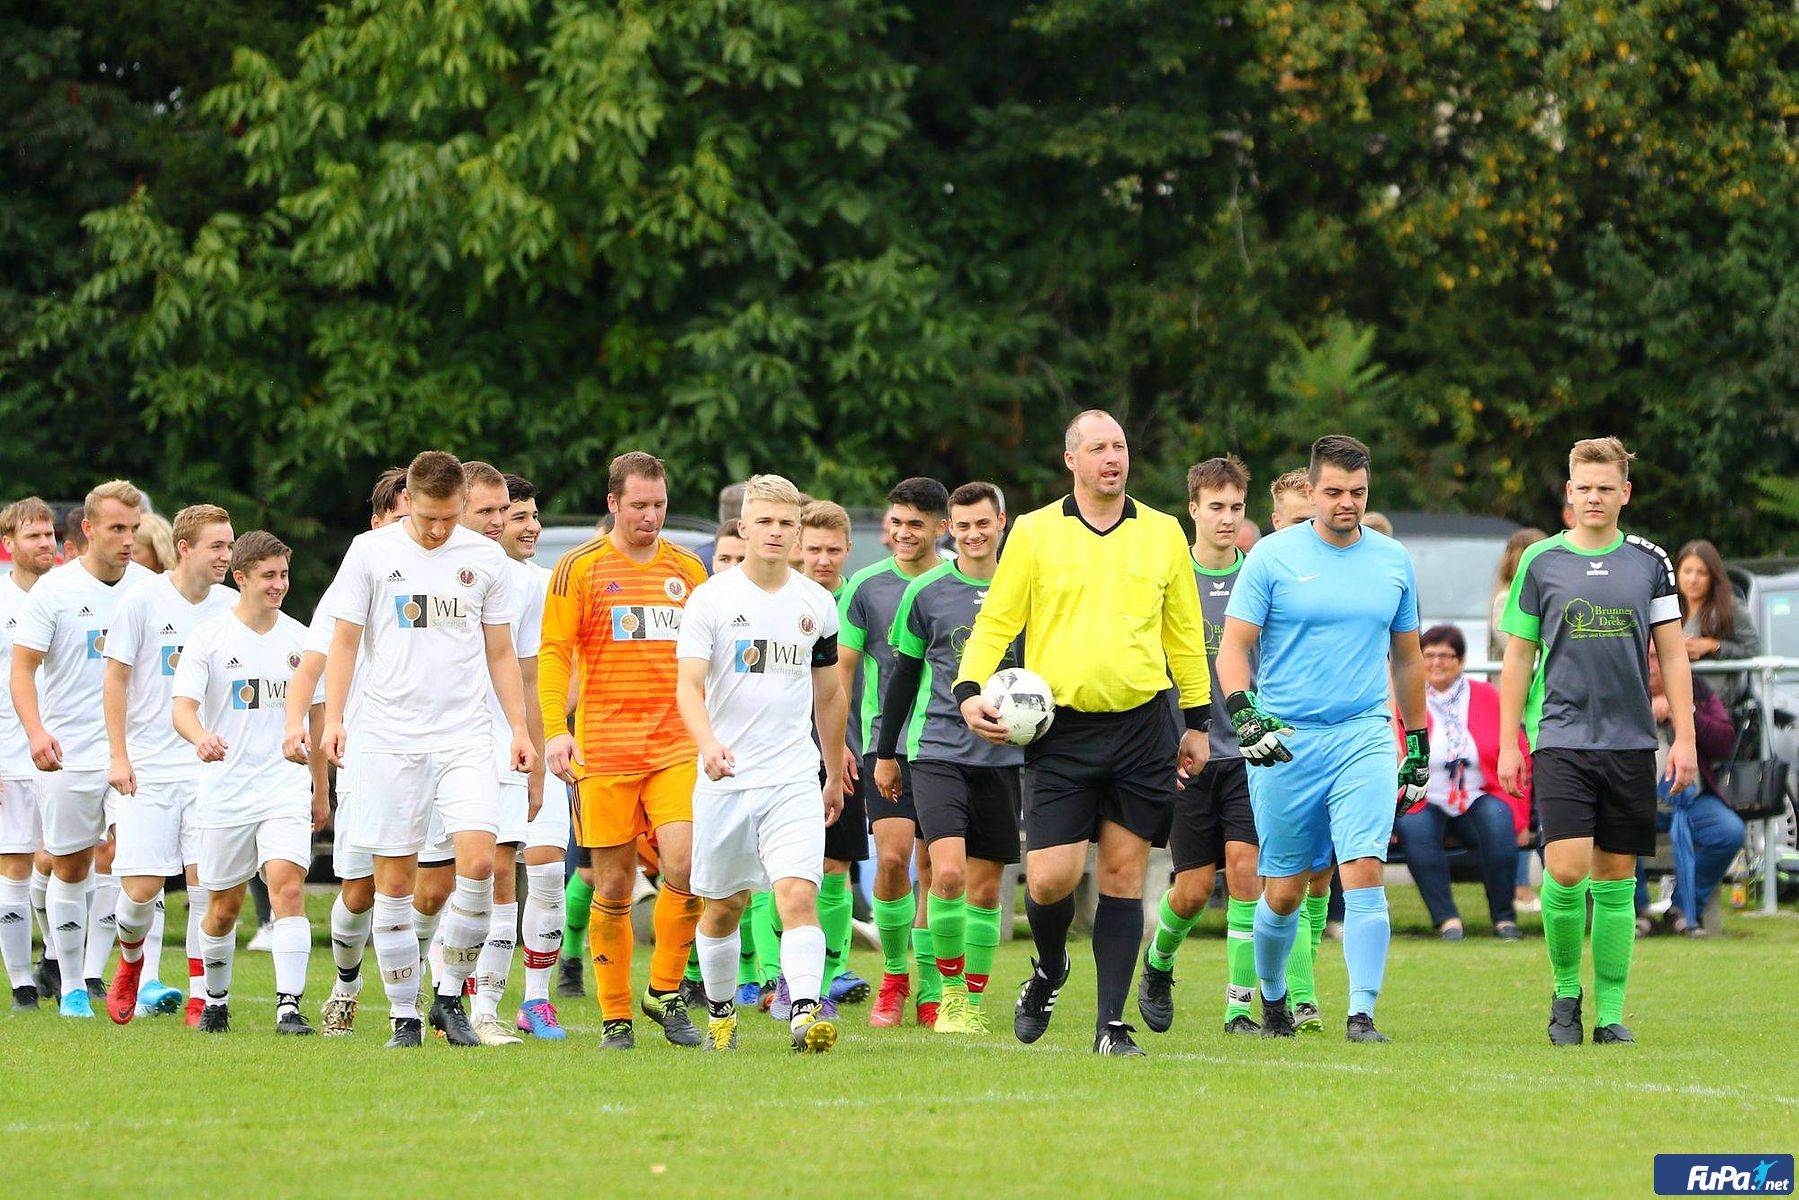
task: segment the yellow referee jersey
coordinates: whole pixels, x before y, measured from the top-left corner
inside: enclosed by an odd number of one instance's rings
[[[1184,709],[1209,705],[1210,687],[1201,611],[1185,536],[1176,518],[1126,499],[1122,519],[1103,533],[1086,524],[1072,496],[1020,517],[1010,534],[996,574],[963,650],[956,686],[982,686],[998,666],[1005,651],[1021,631],[1025,633],[1025,665],[1049,682],[1057,704],[1088,712],[1116,712],[1138,707],[1169,687],[1171,671]]]

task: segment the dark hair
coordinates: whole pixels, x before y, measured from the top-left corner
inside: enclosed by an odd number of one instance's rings
[[[991,503],[996,513],[1004,512],[1004,502],[999,488],[994,484],[983,481],[971,481],[960,486],[948,497],[947,507],[970,506],[986,501]]]
[[[629,478],[639,477],[651,480],[666,480],[665,467],[661,460],[644,451],[629,451],[614,458],[609,466],[608,495],[615,497],[621,497]]]
[[[1333,434],[1321,437],[1313,443],[1308,471],[1308,480],[1316,485],[1320,476],[1322,467],[1327,464],[1347,472],[1362,470],[1371,471],[1371,457],[1368,447],[1362,442],[1348,435]]]
[[[88,539],[83,525],[85,514],[83,506],[77,506],[66,514],[63,524],[63,539],[74,546],[78,551],[85,552],[88,545]]]
[[[238,536],[234,544],[230,565],[231,572],[248,574],[255,565],[269,558],[291,558],[291,550],[273,534],[262,530],[252,530]]]
[[[1215,490],[1227,487],[1235,487],[1246,492],[1250,481],[1250,475],[1244,463],[1232,453],[1200,462],[1191,467],[1187,475],[1188,501],[1196,501],[1202,490]]]
[[[949,495],[943,484],[929,477],[910,477],[895,485],[886,496],[888,505],[903,505],[926,515],[941,517],[947,515]]]
[[[538,490],[535,484],[522,476],[507,472],[503,477],[508,493],[509,501],[514,503],[526,500],[536,499],[538,495]]]
[[[1466,659],[1467,649],[1465,636],[1457,626],[1450,624],[1440,624],[1427,629],[1420,637],[1420,650],[1435,645],[1447,645],[1458,659]]]
[[[1687,558],[1696,556],[1706,567],[1711,581],[1705,598],[1696,611],[1687,616],[1697,618],[1701,636],[1730,640],[1735,635],[1735,596],[1721,557],[1713,544],[1700,538],[1682,545],[1674,559],[1676,573]]]
[[[739,520],[732,519],[720,522],[715,534],[714,542],[727,538],[744,540],[740,529]]]
[[[394,466],[383,471],[377,479],[370,496],[370,504],[373,515],[379,517],[387,515],[398,507],[400,494],[406,489],[408,472],[405,468]]]
[[[408,492],[431,499],[446,499],[465,494],[466,486],[461,463],[454,455],[443,451],[428,450],[418,453],[407,468],[406,485]]]

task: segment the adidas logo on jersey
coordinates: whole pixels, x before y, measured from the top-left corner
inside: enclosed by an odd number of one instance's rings
[[[387,578],[387,582],[404,582],[404,578],[403,573],[398,569],[394,569]]]
[[[620,584],[615,580],[608,582],[604,590],[604,594],[616,594],[622,591]]]
[[[731,628],[747,628],[749,623],[743,615],[737,615],[730,623]]]
[[[160,632],[161,635],[173,635],[176,631],[172,624],[165,624],[162,628]]]
[[[227,669],[234,669],[242,667],[240,662],[234,655],[226,664]]]
[[[77,616],[84,617],[88,617],[93,615],[91,608],[89,606],[83,605],[79,611]]]

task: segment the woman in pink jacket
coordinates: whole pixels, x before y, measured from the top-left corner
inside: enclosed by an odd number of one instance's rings
[[[1502,792],[1497,779],[1499,696],[1495,686],[1463,675],[1466,647],[1464,635],[1452,624],[1428,629],[1420,638],[1426,674],[1426,695],[1430,729],[1430,777],[1426,799],[1398,818],[1394,826],[1409,870],[1444,941],[1464,938],[1463,924],[1453,898],[1445,839],[1451,832],[1479,858],[1495,936],[1508,941],[1522,937],[1515,918],[1514,897],[1518,835],[1529,824],[1529,797]]]

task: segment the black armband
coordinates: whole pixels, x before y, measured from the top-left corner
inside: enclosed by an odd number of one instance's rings
[[[811,655],[811,668],[816,669],[832,666],[838,662],[838,638],[836,634],[821,637],[814,642]]]
[[[953,687],[953,696],[959,707],[968,700],[981,694],[982,690],[981,686],[971,681],[965,681],[957,682]]]
[[[915,701],[923,674],[924,660],[896,652],[893,670],[882,699],[880,735],[875,753],[877,758],[892,758],[896,757],[899,740]]]
[[[1210,705],[1186,707],[1181,710],[1187,731],[1203,732],[1209,732],[1211,723],[1210,712]]]

